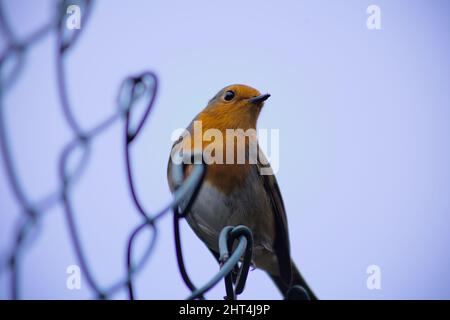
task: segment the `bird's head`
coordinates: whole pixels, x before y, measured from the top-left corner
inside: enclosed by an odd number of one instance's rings
[[[221,90],[209,101],[208,105],[199,116],[199,120],[207,120],[209,127],[226,128],[239,128],[246,129],[251,128],[255,129],[257,120],[265,100],[269,98],[271,94],[262,94],[257,90],[249,86],[238,84],[225,87]]]

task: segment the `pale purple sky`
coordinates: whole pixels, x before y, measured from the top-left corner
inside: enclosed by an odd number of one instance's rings
[[[450,298],[449,210],[450,206],[449,100],[450,64],[448,1],[402,0],[378,1],[281,1],[277,2],[245,1],[102,1],[96,3],[90,20],[76,46],[67,57],[68,85],[76,116],[83,128],[90,128],[113,112],[119,84],[126,76],[151,69],[160,76],[161,88],[154,110],[132,152],[138,193],[148,211],[155,212],[171,199],[166,180],[166,165],[171,145],[170,136],[173,129],[185,127],[219,89],[231,83],[248,84],[272,95],[261,114],[259,128],[280,129],[280,169],[277,176],[287,209],[293,258],[318,296],[323,299]],[[20,178],[30,198],[37,200],[58,187],[57,162],[61,149],[72,136],[63,118],[57,97],[55,77],[55,37],[52,33],[27,53],[27,65],[18,82],[4,99],[6,121]],[[88,259],[98,281],[106,288],[125,273],[125,241],[140,217],[130,201],[122,152],[122,125],[117,124],[94,141],[89,165],[73,191],[76,218]],[[83,277],[81,291],[66,289],[66,266],[78,263],[68,235],[62,209],[59,205],[47,213],[23,258],[21,285],[23,298],[92,298],[92,293]],[[137,297],[143,299],[182,299],[189,294],[177,270],[172,234],[171,219],[169,215],[158,223],[160,237],[154,254],[136,280]],[[19,37],[25,36],[47,21],[53,8],[53,1],[5,1],[5,10]],[[217,271],[217,263],[183,221],[182,237],[188,271],[197,286],[203,284]],[[9,249],[19,207],[13,197],[0,159],[0,251],[2,260]],[[242,299],[280,298],[278,291],[263,271],[251,271]],[[381,266],[382,290],[368,290],[366,286],[366,268],[373,264]],[[381,7],[382,30],[368,30],[366,9],[372,3]],[[0,277],[0,298],[8,298],[9,276],[3,273]],[[208,298],[221,299],[225,293],[222,283],[207,294]],[[140,247],[148,240],[143,235]],[[126,298],[122,291],[116,298]]]

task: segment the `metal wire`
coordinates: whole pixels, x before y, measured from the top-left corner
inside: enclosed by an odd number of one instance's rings
[[[6,261],[1,265],[0,272],[7,272],[10,277],[10,298],[20,299],[21,257],[26,253],[25,245],[31,236],[37,236],[39,222],[47,211],[57,204],[62,204],[66,223],[73,248],[84,276],[95,298],[110,299],[118,290],[127,289],[129,298],[135,300],[134,281],[135,274],[144,268],[156,245],[158,233],[157,222],[163,216],[173,212],[175,249],[181,277],[191,291],[188,299],[203,299],[205,293],[218,283],[222,278],[226,278],[227,299],[235,299],[243,290],[251,261],[252,239],[251,231],[244,226],[234,227],[226,227],[221,234],[219,243],[220,251],[220,270],[204,285],[198,289],[190,279],[184,265],[179,228],[180,220],[186,216],[199,191],[207,168],[204,164],[197,164],[189,175],[185,178],[182,165],[174,165],[172,170],[174,179],[178,184],[172,201],[155,214],[147,212],[137,195],[131,162],[131,150],[150,114],[158,93],[158,78],[155,73],[148,71],[126,78],[119,89],[117,110],[109,117],[92,128],[83,128],[74,115],[74,109],[69,98],[65,68],[68,53],[74,47],[91,15],[93,0],[77,1],[83,11],[83,29],[67,31],[64,21],[68,1],[60,1],[55,9],[54,18],[23,40],[16,37],[0,1],[0,30],[7,42],[6,50],[0,54],[0,149],[8,182],[21,211],[18,215],[18,226],[14,236],[14,240]],[[36,200],[31,199],[25,191],[14,161],[12,146],[4,118],[4,97],[13,86],[26,66],[25,61],[28,51],[43,38],[53,34],[56,38],[56,77],[60,105],[66,122],[74,137],[61,151],[59,159],[59,188],[44,198]],[[131,232],[126,245],[126,274],[110,286],[103,286],[98,281],[85,254],[85,244],[79,234],[71,191],[82,174],[89,160],[93,141],[118,121],[124,121],[124,154],[128,188],[136,210],[143,219]],[[136,237],[146,230],[151,231],[152,237],[145,252],[137,262],[132,259]],[[130,120],[137,102],[145,100],[146,108],[135,127],[132,127]],[[231,272],[240,265],[236,286],[232,283]],[[68,166],[77,151],[82,153],[75,167]],[[7,66],[12,63],[13,67],[8,71]],[[238,243],[233,250],[235,239]]]

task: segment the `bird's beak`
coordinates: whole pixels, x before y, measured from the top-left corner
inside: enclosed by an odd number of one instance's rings
[[[266,100],[270,97],[270,94],[265,94],[255,97],[249,99],[249,102],[255,104],[260,104]]]

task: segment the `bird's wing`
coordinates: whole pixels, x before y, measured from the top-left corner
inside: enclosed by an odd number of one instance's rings
[[[278,261],[280,276],[284,282],[288,285],[291,283],[292,277],[292,271],[289,240],[287,219],[284,205],[275,175],[274,175],[269,163],[260,151],[257,166],[260,178],[270,202],[274,216],[275,226],[275,231],[274,248]],[[264,169],[264,174],[260,174],[262,169]]]

